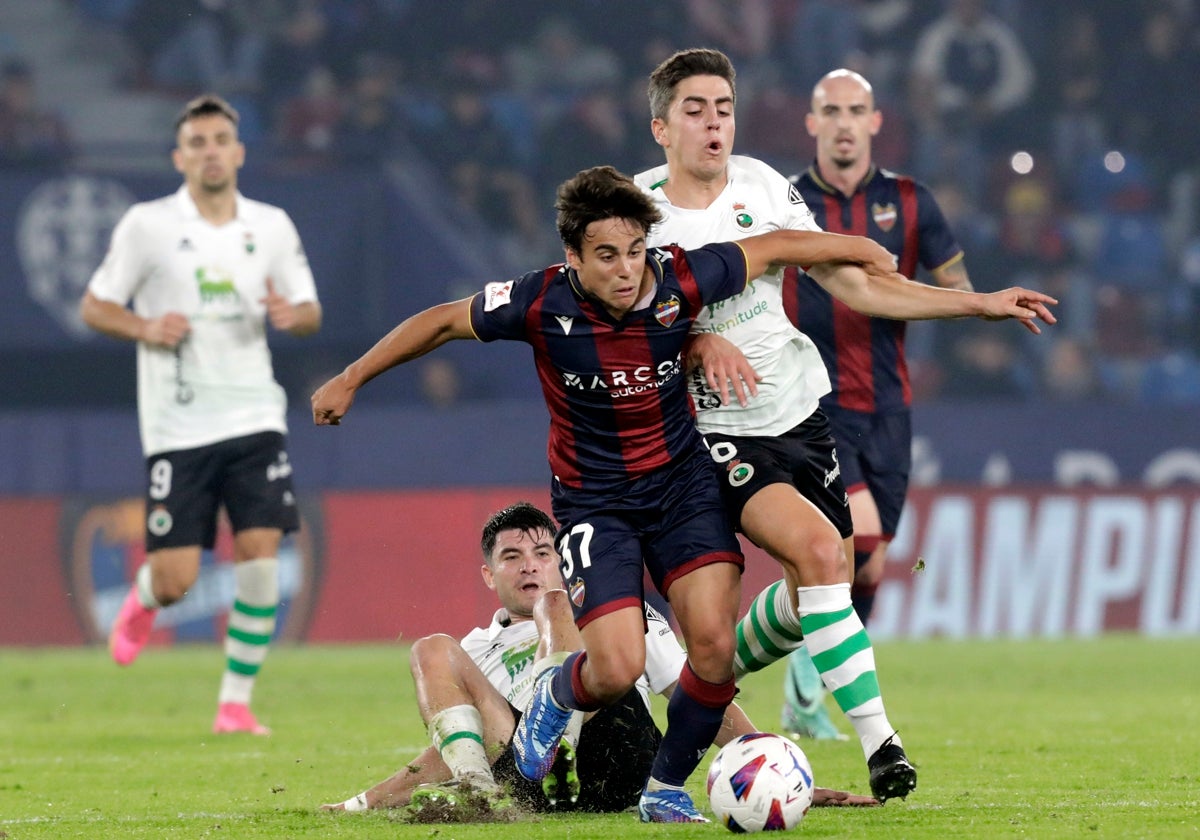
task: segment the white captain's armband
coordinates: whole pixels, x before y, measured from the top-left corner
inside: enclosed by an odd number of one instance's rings
[[[511,302],[511,293],[514,282],[511,280],[503,283],[499,282],[490,283],[485,286],[484,293],[485,298],[484,309],[485,312],[490,311],[507,304]]]

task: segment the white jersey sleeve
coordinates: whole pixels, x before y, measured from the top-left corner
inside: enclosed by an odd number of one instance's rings
[[[272,279],[275,290],[294,305],[318,301],[317,292],[312,272],[298,232],[292,220],[283,209],[272,208],[278,215],[275,221],[277,230],[268,276]]]
[[[783,269],[774,269],[752,280],[741,294],[709,305],[696,322],[694,330],[718,334],[737,344],[761,378],[757,394],[744,409],[734,401],[722,407],[718,395],[708,390],[701,371],[689,375],[689,388],[698,411],[697,423],[702,432],[712,431],[741,436],[775,436],[791,429],[809,417],[832,386],[816,345],[792,324],[783,307]],[[798,191],[785,177],[761,161],[743,156],[730,156],[726,189],[705,209],[680,208],[671,204],[664,191],[668,176],[666,165],[639,174],[635,180],[653,197],[665,219],[652,230],[648,243],[653,246],[675,243],[687,250],[713,242],[732,241],[780,229],[820,230]]]
[[[107,253],[89,282],[88,289],[97,299],[125,306],[131,301],[147,273],[146,253],[138,245],[147,239],[145,229],[146,205],[138,204],[129,209],[114,227]]]

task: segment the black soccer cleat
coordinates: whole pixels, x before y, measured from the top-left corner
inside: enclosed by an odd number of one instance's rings
[[[882,804],[892,798],[904,798],[915,789],[917,781],[916,769],[908,760],[904,750],[894,739],[894,735],[888,738],[868,759],[869,779],[872,794]]]

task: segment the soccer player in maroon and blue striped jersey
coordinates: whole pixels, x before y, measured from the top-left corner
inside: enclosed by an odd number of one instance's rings
[[[832,390],[820,400],[831,427],[853,523],[854,576],[851,593],[854,610],[866,626],[882,575],[887,547],[895,534],[906,495],[911,464],[911,391],[904,350],[906,321],[864,316],[793,271],[785,282],[785,308],[791,321],[817,345],[830,376]],[[822,229],[871,237],[897,256],[899,272],[912,280],[922,266],[939,287],[973,291],[959,246],[931,192],[915,179],[877,167],[872,158],[871,143],[883,123],[869,81],[854,71],[839,68],[825,75],[814,88],[805,127],[816,142],[816,160],[806,171],[791,178]],[[785,715],[803,729],[808,715],[820,715],[814,669],[804,648],[789,655],[785,691]]]
[[[855,559],[854,604],[863,622],[867,621],[883,569],[886,548],[895,533],[906,494],[911,459],[910,384],[904,349],[906,322],[865,316],[840,303],[815,283],[801,282],[789,285],[788,311],[795,324],[817,344],[831,376],[832,391],[821,403],[831,421],[853,520]],[[871,141],[883,122],[868,81],[855,71],[841,69],[830,72],[815,85],[806,125],[816,142],[816,160],[808,170],[792,179],[823,230],[871,237],[897,256],[899,272],[912,279],[923,266],[938,286],[972,291],[962,252],[931,192],[915,179],[880,168],[872,160]]]
[[[687,646],[687,660],[667,710],[667,728],[638,810],[643,821],[704,821],[682,787],[715,736],[734,691],[732,662],[743,558],[720,498],[716,468],[695,425],[683,369],[683,353],[692,323],[707,305],[735,294],[774,264],[837,264],[865,288],[872,277],[902,283],[890,255],[866,238],[794,229],[687,250],[674,246],[647,248],[646,237],[662,216],[654,203],[632,180],[608,166],[580,172],[560,188],[556,208],[567,262],[488,286],[473,297],[432,307],[406,320],[311,397],[315,424],[335,426],[350,408],[358,388],[387,369],[416,358],[453,339],[522,340],[531,345],[551,420],[548,448],[553,473],[552,498],[563,573],[585,648],[545,671],[513,740],[517,767],[529,779],[541,778],[550,768],[571,710],[595,710],[620,699],[644,670],[643,565],[672,608]],[[1033,317],[1045,295],[1015,294],[950,301],[943,311],[997,317]],[[738,376],[751,381],[755,373],[744,361]]]

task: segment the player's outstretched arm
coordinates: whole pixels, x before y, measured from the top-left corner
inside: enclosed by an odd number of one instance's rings
[[[852,265],[813,265],[807,273],[834,296],[855,310],[867,315],[903,320],[941,319],[971,316],[993,320],[1016,319],[1033,332],[1040,333],[1037,319],[1051,325],[1057,320],[1047,307],[1058,303],[1056,299],[1042,293],[1016,287],[988,294],[943,288],[912,281],[893,271],[882,273]]]
[[[741,240],[738,243],[746,254],[749,278],[758,277],[774,265],[792,265],[804,268],[818,264],[846,264],[859,265],[872,272],[883,273],[895,271],[896,258],[882,246],[869,238],[821,231],[778,230]]]
[[[388,369],[421,356],[451,340],[473,338],[474,334],[470,322],[471,297],[457,301],[437,305],[406,319],[342,372],[318,388],[311,398],[314,423],[318,425],[338,425],[351,406],[357,391],[360,387]]]
[[[380,808],[398,808],[408,804],[415,788],[421,784],[445,782],[453,776],[442,760],[436,748],[430,745],[422,753],[391,776],[356,796],[339,803],[325,804],[319,807],[323,811],[356,811]]]

